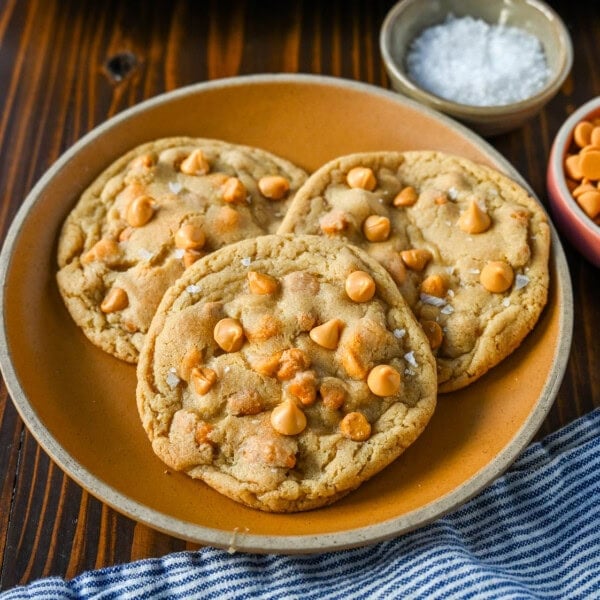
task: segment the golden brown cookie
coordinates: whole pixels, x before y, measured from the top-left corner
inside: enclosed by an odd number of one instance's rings
[[[474,381],[512,352],[535,325],[547,299],[550,232],[546,215],[541,207],[522,187],[506,176],[490,168],[459,157],[431,151],[358,153],[336,159],[316,171],[301,188],[279,229],[279,233],[315,234],[347,241],[364,249],[387,268],[427,333],[437,360],[439,390],[443,392],[459,389]]]
[[[427,339],[385,269],[359,249],[315,236],[264,236],[230,245],[199,260],[167,291],[153,320],[138,365],[137,403],[141,418],[156,454],[172,468],[199,479],[233,499],[265,511],[287,512],[305,510],[329,504],[351,491],[397,458],[423,431],[435,407],[437,386],[434,360]]]
[[[108,167],[83,194],[63,226],[58,245],[58,286],[71,315],[92,342],[111,354],[130,362],[136,362],[151,319],[165,290],[191,264],[206,253],[246,238],[274,232],[299,186],[306,178],[305,172],[287,161],[263,150],[214,140],[178,137],[154,141],[136,148]]]

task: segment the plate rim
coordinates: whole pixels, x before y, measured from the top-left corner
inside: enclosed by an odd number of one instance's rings
[[[285,535],[277,536],[212,528],[185,521],[149,507],[118,491],[79,463],[45,427],[25,394],[11,360],[5,321],[5,288],[0,295],[0,367],[7,390],[17,411],[30,432],[49,457],[74,481],[98,500],[105,503],[121,514],[159,531],[185,540],[235,551],[270,553],[306,553],[331,551],[361,546],[393,538],[424,526],[458,508],[498,478],[512,463],[533,438],[552,406],[565,373],[571,348],[573,328],[573,295],[570,275],[564,251],[555,229],[549,217],[551,233],[551,257],[559,283],[557,292],[563,308],[559,316],[558,343],[553,356],[553,367],[534,409],[510,441],[494,459],[461,485],[443,496],[408,513],[374,524],[338,532],[306,535]],[[38,202],[42,190],[78,152],[100,134],[104,133],[134,115],[167,101],[213,89],[266,83],[315,84],[352,90],[378,96],[425,114],[474,142],[507,174],[527,190],[548,215],[547,210],[521,175],[503,155],[476,133],[451,118],[400,94],[372,84],[326,75],[276,73],[234,76],[196,83],[158,94],[118,113],[90,130],[66,150],[45,172],[26,196],[8,228],[0,255],[0,281],[5,281],[10,268],[13,248],[30,211]]]

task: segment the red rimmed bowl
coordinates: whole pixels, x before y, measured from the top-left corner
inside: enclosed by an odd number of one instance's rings
[[[560,231],[582,255],[597,267],[600,267],[600,227],[584,211],[575,200],[568,186],[564,168],[564,161],[573,143],[573,133],[576,125],[583,120],[600,119],[600,96],[589,101],[573,112],[560,128],[554,140],[549,159],[547,171],[547,189],[555,224]]]

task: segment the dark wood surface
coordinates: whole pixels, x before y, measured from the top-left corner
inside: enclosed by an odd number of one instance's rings
[[[394,0],[302,1],[191,2],[187,0],[160,1],[0,0],[0,230],[3,237],[18,207],[41,175],[61,154],[88,131],[120,111],[148,97],[192,83],[248,73],[300,72],[331,75],[389,87],[378,49],[378,29]],[[50,574],[71,578],[84,570],[198,547],[157,532],[120,515],[88,494],[53,464],[24,426],[0,382],[0,591]],[[490,140],[530,183],[539,198],[546,204],[545,171],[552,140],[562,122],[574,108],[600,93],[600,3],[596,0],[552,2],[571,31],[575,55],[573,71],[557,97],[540,114],[521,129]],[[600,405],[600,272],[584,260],[565,241],[575,300],[573,345],[565,377],[551,412],[537,435],[537,440]]]

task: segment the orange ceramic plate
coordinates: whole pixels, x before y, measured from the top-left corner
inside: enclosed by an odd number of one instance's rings
[[[553,233],[550,301],[534,331],[513,355],[469,388],[440,397],[438,409],[422,437],[389,468],[334,505],[306,513],[284,515],[262,513],[233,502],[204,485],[178,473],[166,474],[164,465],[154,455],[138,419],[135,400],[135,369],[92,346],[70,319],[55,285],[57,236],[62,222],[82,191],[110,163],[133,146],[160,137],[183,135],[210,137],[259,146],[283,156],[310,170],[337,156],[357,151],[435,149],[454,153],[491,165],[520,180],[518,173],[484,141],[462,126],[395,94],[370,86],[331,78],[297,75],[271,75],[234,78],[196,85],[151,99],[114,117],[84,137],[55,163],[27,197],[9,232],[1,258],[2,316],[0,347],[2,369],[9,391],[24,421],[44,449],[72,477],[95,496],[131,518],[178,537],[204,544],[261,552],[309,552],[349,547],[392,537],[422,525],[456,508],[504,471],[535,434],[553,402],[566,365],[572,330],[572,300],[569,276],[561,244]]]

